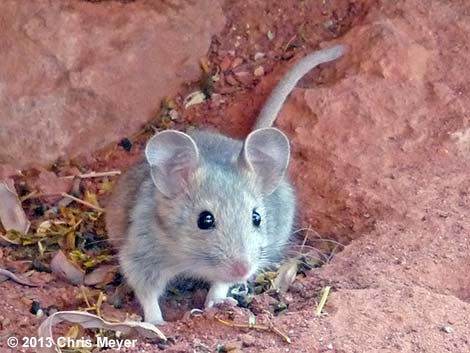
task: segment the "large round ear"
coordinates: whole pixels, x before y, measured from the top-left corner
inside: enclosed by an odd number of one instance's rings
[[[199,156],[198,149],[193,139],[186,134],[175,130],[165,130],[152,137],[148,142],[145,149],[145,156],[151,168],[151,175],[154,183],[160,192],[168,197],[172,197],[185,190],[192,174],[198,166]]]
[[[290,146],[286,135],[276,128],[263,128],[252,131],[246,139],[238,160],[240,167],[253,171],[262,186],[263,191],[269,194],[273,192],[277,187],[282,179],[287,169],[290,157]]]

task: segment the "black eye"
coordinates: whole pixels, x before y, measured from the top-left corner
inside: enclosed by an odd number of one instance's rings
[[[213,215],[208,211],[204,211],[200,213],[198,220],[198,227],[201,229],[209,229],[215,227],[215,219]]]
[[[259,213],[255,210],[253,210],[252,215],[252,221],[254,226],[259,227],[261,222],[261,217]]]

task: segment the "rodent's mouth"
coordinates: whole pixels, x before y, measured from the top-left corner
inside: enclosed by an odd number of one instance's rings
[[[254,268],[253,270],[248,273],[247,275],[243,276],[232,276],[228,273],[224,273],[223,277],[223,281],[229,283],[242,283],[246,282],[252,277],[253,277],[256,271]]]
[[[242,283],[247,281],[251,276],[237,277],[227,276],[225,279],[226,282],[231,283]]]
[[[238,275],[231,273],[229,269],[224,266],[216,266],[214,267],[206,268],[193,273],[197,276],[204,278],[210,282],[215,282],[234,283],[232,284],[238,283],[242,283],[247,282],[251,278],[257,273],[257,266],[250,267],[248,272],[244,275]]]

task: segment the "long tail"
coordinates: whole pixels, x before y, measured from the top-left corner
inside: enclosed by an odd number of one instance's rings
[[[337,46],[313,52],[302,59],[297,63],[293,67],[282,79],[274,89],[265,104],[260,113],[256,122],[255,129],[263,128],[272,126],[276,119],[279,112],[288,96],[293,90],[300,79],[312,69],[321,64],[332,61],[342,56],[346,50],[346,46],[342,45],[335,45]]]

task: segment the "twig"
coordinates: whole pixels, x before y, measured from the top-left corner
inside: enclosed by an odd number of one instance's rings
[[[61,195],[62,197],[66,197],[71,199],[79,203],[88,207],[96,210],[100,212],[104,212],[104,209],[100,207],[94,205],[88,202],[87,202],[75,197],[72,195],[62,192]]]
[[[60,178],[68,179],[72,179],[76,177],[84,179],[85,178],[91,178],[102,177],[120,175],[121,173],[121,171],[117,170],[112,170],[114,171],[100,172],[92,172],[84,174],[74,175],[64,176]]]
[[[310,225],[305,233],[305,235],[299,252],[302,253],[302,251],[305,246],[309,236],[310,227]]]
[[[80,290],[82,294],[84,300],[88,308],[91,308],[92,307],[89,301],[88,300],[87,294],[86,293],[85,288],[84,286],[80,286]]]
[[[294,34],[289,40],[285,46],[284,47],[284,51],[286,51],[290,48],[289,47],[294,40],[296,39],[297,35],[298,34]]]
[[[290,337],[283,333],[277,328],[273,326],[269,327],[270,330],[280,336],[288,343],[289,343],[290,345],[291,341]]]
[[[35,197],[38,193],[37,191],[33,191],[24,196],[20,198],[20,201],[21,203],[31,198]]]
[[[281,332],[280,330],[273,326],[266,326],[254,324],[246,324],[234,323],[226,321],[216,317],[216,320],[225,325],[230,327],[241,328],[247,328],[264,331],[272,332],[278,335],[286,342],[290,344],[292,342],[291,341],[290,337]]]
[[[338,247],[338,246],[336,243],[333,249],[328,257],[327,263],[328,262],[330,262],[332,258],[333,258]]]
[[[81,219],[72,227],[74,231],[75,230],[79,227],[78,226],[83,222],[83,219]]]
[[[321,293],[321,298],[319,303],[316,309],[315,314],[316,316],[320,316],[322,312],[328,298],[331,287],[329,286],[325,286],[327,287],[324,287]]]
[[[100,291],[99,294],[97,301],[96,305],[95,303],[96,308],[96,312],[99,317],[103,317],[101,315],[101,308],[102,304],[105,299],[105,297],[102,291]]]

